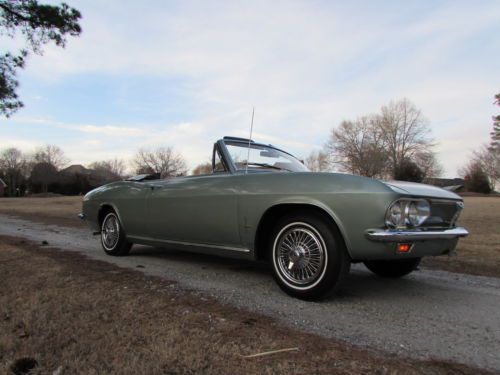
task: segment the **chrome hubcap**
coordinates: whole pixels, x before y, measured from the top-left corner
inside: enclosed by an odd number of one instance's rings
[[[308,284],[314,281],[322,272],[325,261],[324,246],[320,236],[313,230],[301,225],[297,225],[289,228],[281,234],[277,242],[275,252],[276,260],[282,275],[291,282],[298,284]]]
[[[119,225],[118,220],[115,215],[108,215],[105,220],[102,227],[102,239],[104,244],[107,249],[111,249],[115,247],[118,241],[119,237]]]

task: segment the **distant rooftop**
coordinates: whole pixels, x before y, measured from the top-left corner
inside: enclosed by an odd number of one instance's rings
[[[76,174],[87,175],[92,173],[92,170],[90,169],[85,168],[84,166],[79,164],[74,164],[76,165],[72,165],[62,170],[61,169],[61,173],[72,174]]]

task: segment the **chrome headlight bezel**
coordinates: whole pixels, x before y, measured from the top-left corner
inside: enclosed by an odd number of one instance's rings
[[[431,210],[430,203],[424,199],[419,199],[401,198],[391,203],[387,210],[385,217],[385,223],[387,227],[394,228],[398,228],[417,227],[423,224],[431,215]]]

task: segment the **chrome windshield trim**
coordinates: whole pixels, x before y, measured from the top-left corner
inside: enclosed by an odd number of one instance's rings
[[[444,239],[451,239],[465,237],[470,233],[465,228],[461,227],[457,227],[452,229],[440,230],[394,230],[372,229],[365,230],[365,237],[372,241],[383,242],[401,242]]]

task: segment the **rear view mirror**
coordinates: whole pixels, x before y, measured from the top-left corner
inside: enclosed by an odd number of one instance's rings
[[[260,152],[260,156],[270,158],[279,158],[279,153],[275,151],[271,150],[264,150]]]

